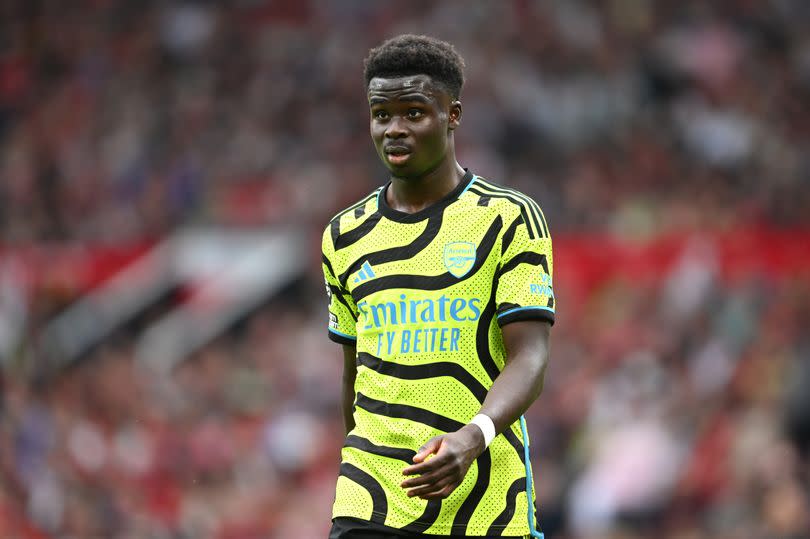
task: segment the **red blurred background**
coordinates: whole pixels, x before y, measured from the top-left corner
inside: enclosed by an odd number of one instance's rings
[[[340,351],[326,337],[319,245],[320,231],[333,214],[387,179],[369,141],[361,62],[370,47],[399,32],[427,33],[451,41],[466,59],[465,115],[456,139],[461,163],[481,175],[532,195],[544,210],[554,236],[555,284],[559,308],[545,393],[528,413],[542,527],[550,539],[796,539],[810,537],[810,99],[810,4],[801,0],[425,1],[396,4],[358,0],[236,1],[8,0],[0,5],[0,538],[325,538],[342,439],[339,399]]]

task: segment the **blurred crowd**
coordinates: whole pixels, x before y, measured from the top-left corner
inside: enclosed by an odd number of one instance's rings
[[[661,284],[639,287],[620,280],[610,281],[574,312],[563,310],[554,330],[552,360],[544,393],[528,414],[541,525],[550,538],[669,539],[800,539],[810,536],[808,488],[810,423],[807,386],[810,382],[810,287],[806,281],[769,284],[756,281],[722,285],[707,265],[677,264]],[[291,298],[267,306],[228,336],[212,344],[181,365],[170,378],[156,376],[138,367],[125,343],[114,343],[51,380],[27,386],[13,383],[4,390],[0,503],[0,537],[284,539],[326,537],[342,436],[339,401],[340,353],[325,337],[321,312],[305,310]]]
[[[456,137],[460,161],[474,171],[532,195],[542,205],[554,235],[609,234],[639,242],[667,235],[755,228],[794,229],[810,223],[810,4],[803,0],[736,0],[657,2],[650,0],[412,1],[402,5],[360,0],[254,0],[216,1],[20,0],[0,4],[0,247],[71,242],[82,245],[142,242],[194,223],[253,228],[293,223],[312,233],[312,261],[318,260],[319,232],[332,214],[386,180],[368,136],[361,62],[370,46],[400,32],[426,33],[452,41],[467,61],[463,124]],[[810,532],[810,276],[728,279],[719,272],[710,247],[699,244],[653,280],[609,279],[583,294],[566,285],[566,267],[555,265],[560,306],[545,391],[528,414],[541,524],[550,539],[803,539]],[[0,350],[0,538],[303,539],[326,537],[342,435],[339,403],[340,350],[327,339],[318,264],[294,286],[164,377],[135,363],[130,328],[63,371],[41,373],[31,342],[52,311],[73,298],[34,288],[28,298],[16,293],[12,269],[0,257],[0,342],[18,342]]]
[[[462,95],[466,113],[458,142],[462,163],[483,175],[525,190],[540,200],[556,229],[606,227],[633,234],[706,226],[729,227],[765,220],[788,224],[807,223],[810,120],[810,39],[807,32],[810,7],[802,0],[734,0],[655,2],[649,0],[464,2],[415,0],[397,8],[363,0],[244,0],[221,2],[16,0],[0,6],[0,217],[0,230],[7,241],[66,239],[113,240],[160,233],[185,222],[260,224],[284,221],[320,225],[333,209],[365,193],[385,179],[367,136],[362,64],[369,47],[394,34],[407,31],[429,33],[452,41],[467,60],[467,84]]]
[[[528,414],[541,525],[548,537],[563,539],[802,539],[810,536],[808,485],[810,421],[807,386],[810,382],[810,287],[806,281],[719,283],[710,266],[688,262],[674,266],[661,285],[640,286],[612,279],[574,312],[563,310],[554,330],[552,360],[544,393]],[[0,435],[0,538],[40,538],[191,539],[324,538],[327,533],[342,434],[339,406],[340,350],[325,338],[321,312],[305,310],[290,298],[267,306],[235,330],[181,365],[170,378],[156,376],[136,365],[126,343],[113,343],[52,379],[29,385],[10,383],[4,390],[3,429]]]

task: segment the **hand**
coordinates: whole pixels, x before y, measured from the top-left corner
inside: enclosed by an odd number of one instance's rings
[[[472,463],[485,449],[483,432],[475,425],[466,425],[455,432],[434,437],[422,446],[413,458],[415,464],[404,469],[402,475],[413,476],[401,483],[402,488],[409,489],[406,494],[410,497],[418,496],[423,499],[442,499],[448,497],[462,481]]]

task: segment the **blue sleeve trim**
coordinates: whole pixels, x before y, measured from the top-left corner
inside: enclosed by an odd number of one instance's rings
[[[328,328],[329,333],[329,337],[332,341],[337,342],[341,344],[346,344],[351,345],[356,344],[357,339],[356,336],[352,336],[331,328]]]
[[[498,325],[502,326],[511,322],[523,320],[541,320],[546,321],[553,325],[555,320],[555,312],[554,308],[542,306],[525,306],[521,307],[514,307],[497,314]]]
[[[516,312],[534,309],[538,309],[548,311],[554,313],[556,309],[542,306],[525,306],[523,307],[515,307],[507,310],[501,313],[498,313],[498,318]]]

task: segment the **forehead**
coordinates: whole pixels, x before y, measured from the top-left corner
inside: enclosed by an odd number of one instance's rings
[[[375,77],[370,80],[368,86],[368,97],[376,96],[380,96],[389,98],[412,94],[421,94],[428,97],[439,98],[445,93],[439,84],[435,82],[427,75],[420,74],[397,77]]]

